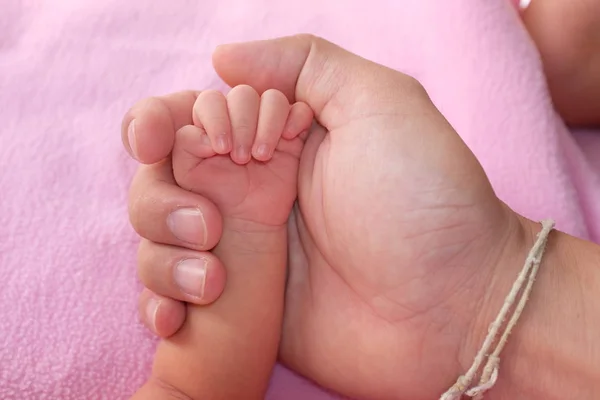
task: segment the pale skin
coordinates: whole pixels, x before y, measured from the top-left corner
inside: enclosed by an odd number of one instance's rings
[[[210,200],[218,209],[222,218],[222,233],[219,243],[212,251],[201,256],[189,253],[175,255],[173,247],[166,245],[154,250],[157,255],[170,258],[175,271],[189,273],[175,276],[173,282],[187,282],[188,296],[203,299],[205,292],[193,293],[208,279],[209,296],[219,295],[221,288],[213,289],[224,281],[224,269],[218,269],[216,274],[207,274],[199,268],[218,265],[219,259],[227,268],[227,289],[216,303],[206,307],[188,306],[185,326],[158,346],[151,379],[134,395],[134,399],[172,399],[175,394],[189,398],[232,399],[263,399],[277,354],[282,320],[287,254],[287,222],[297,191],[298,166],[304,139],[313,119],[312,111],[305,103],[297,102],[290,106],[287,97],[277,90],[268,90],[259,95],[251,86],[241,85],[232,89],[226,96],[216,91],[206,91],[199,93],[189,114],[193,124],[182,126],[175,134],[171,163],[174,180],[179,187]]]
[[[300,169],[299,204],[290,223],[290,274],[280,355],[283,361],[312,380],[347,395],[364,398],[427,399],[438,397],[468,367],[528,251],[540,226],[513,213],[496,198],[481,168],[414,80],[359,58],[321,40],[304,36],[279,40],[222,47],[215,54],[215,67],[229,85],[250,84],[260,92],[274,87],[286,94],[291,101],[302,100],[312,107],[323,129],[316,129],[307,144]],[[599,392],[600,351],[594,339],[600,335],[600,328],[593,317],[600,311],[598,295],[600,250],[597,246],[555,231],[530,302],[503,355],[499,382],[487,399],[567,399],[592,398]],[[155,294],[144,292],[141,304],[145,312],[148,299],[159,299],[149,324],[159,335],[168,336],[179,327],[185,315],[176,299],[204,304],[216,299],[225,280],[217,280],[201,299],[188,297],[170,278],[172,265],[156,243],[177,245],[198,256],[214,246],[222,228],[216,208],[202,196],[195,196],[172,185],[160,186],[155,181],[172,179],[164,167],[158,163],[140,170],[132,189],[132,222],[147,240],[143,252],[157,256],[140,262],[142,277]],[[189,92],[151,100],[152,106],[138,105],[126,116],[125,125],[134,118],[149,130],[138,130],[134,157],[149,165],[170,154],[174,127],[188,124],[185,110],[192,108]],[[165,223],[175,204],[187,204],[201,210],[207,228],[195,236],[196,243],[178,240]],[[362,194],[383,193],[373,182],[399,190],[377,199],[399,214],[386,224]],[[355,251],[356,234],[367,228],[372,239]],[[441,154],[430,151],[427,142],[447,141]],[[223,266],[215,261],[207,276],[222,274]],[[468,223],[456,225],[449,215],[458,213]],[[362,123],[367,120],[382,135],[373,135]],[[392,176],[376,167],[380,163],[399,173]],[[416,232],[407,215],[416,218],[422,231]],[[457,237],[478,238],[463,247]],[[157,216],[151,221],[139,218],[140,212]],[[347,168],[361,159],[360,169]],[[430,252],[419,240],[435,246]],[[163,284],[149,286],[150,277]],[[369,160],[367,144],[376,155]],[[318,234],[328,228],[329,238]],[[431,205],[431,198],[443,200]],[[330,182],[325,171],[332,171]]]

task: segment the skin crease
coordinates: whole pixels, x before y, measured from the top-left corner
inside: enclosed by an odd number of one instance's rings
[[[384,353],[399,347],[409,347],[410,340],[407,341],[397,340],[398,333],[397,321],[409,321],[412,329],[419,326],[419,322],[423,322],[423,318],[420,320],[410,316],[416,312],[418,316],[429,315],[431,321],[422,324],[429,327],[427,329],[432,331],[432,335],[439,335],[439,331],[436,331],[437,327],[444,327],[450,332],[457,327],[448,326],[449,322],[445,321],[441,311],[454,310],[453,306],[458,306],[447,299],[444,299],[444,291],[443,287],[446,285],[450,288],[465,285],[468,287],[475,287],[479,284],[477,280],[470,280],[466,278],[464,273],[462,276],[465,282],[443,282],[439,297],[440,301],[436,303],[436,299],[431,299],[431,305],[416,303],[418,307],[414,307],[415,304],[409,303],[409,307],[405,304],[399,303],[397,298],[394,295],[394,289],[399,287],[394,287],[392,276],[388,274],[395,271],[389,271],[380,275],[370,273],[365,278],[362,267],[364,265],[371,265],[374,263],[380,265],[390,265],[390,263],[382,262],[378,262],[372,258],[363,259],[364,254],[380,254],[382,250],[377,248],[373,248],[373,253],[363,252],[351,252],[358,247],[352,244],[364,239],[364,235],[361,236],[357,229],[348,229],[341,230],[345,235],[335,235],[339,243],[329,243],[327,237],[318,237],[319,233],[331,226],[337,226],[335,221],[342,221],[355,220],[358,214],[361,220],[353,222],[354,226],[362,226],[363,228],[372,226],[373,221],[379,221],[381,217],[377,215],[377,210],[373,211],[373,215],[369,218],[354,211],[368,200],[358,198],[353,202],[347,202],[347,197],[343,198],[351,211],[344,210],[344,207],[331,207],[320,213],[321,219],[315,218],[316,222],[312,220],[312,226],[310,220],[305,220],[310,215],[307,211],[303,213],[303,203],[305,208],[314,211],[311,207],[316,207],[314,204],[325,198],[331,198],[335,199],[336,194],[347,190],[351,193],[357,193],[356,187],[363,187],[360,181],[360,170],[351,172],[356,172],[358,179],[350,183],[351,187],[343,186],[344,182],[340,182],[334,179],[332,184],[325,181],[328,175],[319,174],[315,174],[314,170],[328,170],[322,165],[352,165],[352,161],[357,157],[351,157],[347,160],[335,160],[331,161],[330,157],[333,152],[329,150],[331,146],[335,145],[342,149],[341,153],[345,152],[351,154],[360,150],[364,151],[364,144],[362,141],[358,147],[358,140],[354,138],[354,145],[350,139],[346,143],[335,138],[342,135],[336,135],[337,126],[335,117],[344,117],[346,110],[340,110],[335,107],[329,107],[335,110],[327,115],[331,114],[332,118],[322,116],[321,119],[326,119],[331,123],[325,124],[330,130],[328,131],[320,129],[313,133],[307,147],[314,146],[313,152],[307,152],[307,161],[303,160],[303,165],[308,165],[308,172],[305,173],[306,176],[310,176],[313,180],[306,179],[304,194],[309,192],[310,196],[306,196],[303,200],[301,195],[299,208],[295,209],[292,221],[290,225],[292,235],[290,239],[292,242],[291,246],[301,243],[304,251],[296,251],[297,256],[292,258],[290,285],[288,288],[288,298],[291,304],[297,304],[302,303],[300,299],[308,295],[312,296],[312,300],[319,304],[318,311],[324,316],[315,315],[314,309],[305,310],[307,309],[298,308],[290,312],[290,308],[286,312],[286,324],[289,334],[284,334],[284,342],[282,348],[282,355],[285,360],[294,367],[312,378],[322,383],[326,386],[339,390],[341,386],[344,393],[355,395],[362,395],[361,390],[365,390],[364,388],[356,388],[351,382],[361,383],[361,381],[357,381],[357,377],[363,377],[363,382],[368,382],[370,376],[372,380],[376,378],[380,380],[378,384],[382,383],[381,380],[384,380],[383,385],[380,392],[374,393],[365,393],[365,396],[378,398],[377,395],[385,396],[385,393],[391,393],[391,391],[385,392],[387,389],[397,391],[400,389],[405,389],[407,390],[400,390],[401,393],[406,393],[407,398],[415,399],[418,398],[428,398],[429,393],[420,392],[411,392],[410,390],[403,387],[403,379],[398,377],[398,370],[402,370],[403,365],[394,364],[394,360],[389,360],[385,357],[373,357],[372,363],[363,358],[362,362],[357,362],[356,354],[349,354],[350,360],[343,360],[343,357],[348,353],[347,349],[352,346],[361,348],[364,353],[370,351]],[[341,326],[348,326],[352,332],[353,322],[360,321],[355,331],[360,331],[364,325],[372,324],[375,328],[370,332],[362,332],[366,336],[352,337],[352,335],[344,337],[351,343],[349,344],[345,342],[340,343],[336,335],[336,340],[327,343],[327,338],[316,343],[311,342],[306,340],[311,337],[298,331],[294,327],[303,326],[308,332],[311,328],[317,330],[321,329],[326,330],[328,325]],[[452,188],[448,189],[434,185],[433,183],[437,182],[435,179],[427,181],[427,176],[424,182],[423,178],[418,176],[420,169],[413,165],[411,166],[415,169],[411,169],[410,161],[406,163],[409,165],[398,165],[397,169],[404,170],[408,176],[407,170],[415,176],[413,181],[409,182],[403,180],[402,184],[410,187],[414,187],[425,182],[432,186],[425,185],[424,194],[416,192],[413,198],[407,199],[405,204],[400,203],[400,207],[404,206],[406,207],[416,203],[427,204],[428,200],[426,195],[428,187],[433,187],[434,193],[437,189],[441,192],[446,191],[450,196],[452,193]],[[322,371],[322,361],[311,356],[320,353],[318,352],[329,351],[333,353],[338,352],[343,356],[339,359],[339,364],[342,365],[346,362],[352,365],[358,364],[359,370],[344,371],[343,376],[337,376],[334,371],[333,376],[329,367],[329,371]],[[491,199],[487,201],[491,210],[497,207],[495,212],[505,216],[512,214],[502,207],[496,199],[492,200],[493,194],[489,188],[485,189],[486,184],[482,183],[479,188],[482,194],[473,194],[473,203],[481,205],[485,209],[485,198]],[[396,260],[403,257],[407,258],[414,257],[419,260],[428,260],[427,251],[423,251],[424,246],[415,241],[402,247],[397,254],[389,255],[390,259]],[[518,222],[512,217],[507,218],[514,221],[508,223],[500,222],[499,225],[505,225],[506,232],[511,232],[514,237],[527,238],[528,234],[535,230],[529,222],[517,218]],[[382,230],[381,235],[384,237],[373,237],[373,241],[369,235],[369,244],[376,246],[380,244],[387,243],[388,248],[398,247],[398,242],[403,242],[401,237],[394,235],[393,228],[385,232]],[[405,118],[401,116],[386,116],[386,118],[379,118],[377,122],[378,131],[385,131],[388,129],[396,129],[401,125],[399,121],[405,122]],[[413,295],[417,293],[416,297],[419,298],[419,285],[413,283],[419,281],[411,277],[400,277],[396,276],[395,278],[401,280],[405,279],[412,284],[408,286],[404,285],[401,291],[400,299],[404,300],[412,297],[406,293]],[[366,131],[366,126],[361,125],[361,119],[369,119],[368,110],[367,115],[362,115],[350,124],[340,124],[344,128],[343,132],[349,134],[344,136],[351,136],[353,131],[359,132]],[[411,96],[424,100],[416,109],[426,109],[433,107],[427,103],[426,94],[416,95],[420,90],[419,85],[414,82],[410,82],[410,80],[406,80],[402,85],[415,88]],[[452,258],[452,250],[457,253],[465,253],[464,257],[468,259],[468,254],[473,251],[467,248],[462,251],[456,251],[461,247],[460,243],[453,243],[450,245],[443,243],[439,248],[447,249],[447,253],[442,255],[447,258]],[[447,129],[451,138],[452,136],[451,128],[442,128],[445,121],[441,118],[433,110],[432,115],[428,115],[433,122],[431,131],[443,131]],[[386,160],[386,151],[396,147],[401,148],[401,140],[397,143],[381,140],[381,148],[374,148],[373,150],[376,154],[379,150],[383,156],[382,158]],[[325,287],[329,290],[339,290],[336,296],[340,298],[339,303],[333,304],[326,298],[320,298],[314,294],[325,293]],[[526,251],[526,247],[523,243],[527,243],[527,240],[517,242],[515,239],[515,243],[508,245],[507,248],[515,250],[514,253],[523,258]],[[338,260],[342,250],[346,253],[350,249],[350,253],[345,261],[342,269],[332,264],[331,260]],[[566,119],[574,124],[585,124],[590,122],[593,123],[596,122],[588,119],[586,123],[586,116],[578,116],[571,118],[566,117]],[[459,357],[458,368],[448,368],[448,370],[461,370],[469,360],[469,356]],[[306,271],[310,269],[310,277],[314,286],[309,289],[311,293],[307,293],[307,287],[302,284],[305,280],[307,276]],[[388,386],[385,385],[385,370],[382,377],[382,369],[387,370],[388,368],[395,373],[390,376],[390,380],[394,379],[396,382],[390,382]],[[412,217],[423,226],[427,226],[427,218],[423,219],[417,209]],[[464,310],[465,316],[460,316],[456,319],[468,322],[469,310],[464,309],[465,300],[461,299],[463,306],[455,308]],[[366,96],[364,103],[361,103],[359,92],[357,101],[358,105],[362,107],[363,112],[368,109],[370,99]],[[371,342],[378,342],[371,338],[380,338],[380,341],[386,344],[385,349],[373,348]],[[475,164],[469,167],[469,173],[474,173],[476,177],[479,173],[482,177],[483,175],[475,161]],[[503,235],[495,233],[496,235],[489,233],[488,241],[493,238],[500,241],[508,240],[504,237],[508,234]],[[556,90],[552,89],[552,73],[549,73],[549,79],[553,95],[558,108],[559,101],[557,100]],[[402,226],[402,222],[404,222],[404,226],[408,227],[413,225],[408,217],[406,221],[397,221],[394,226]],[[385,179],[394,179],[394,177],[376,175],[379,178],[374,180],[388,183],[391,181]],[[383,162],[379,157],[372,160],[366,159],[367,166]],[[434,255],[431,259],[431,265],[435,266],[436,262],[436,256],[440,258],[439,251],[431,251]],[[327,226],[326,221],[322,218],[324,214],[331,215],[334,221]],[[442,304],[439,315],[431,316],[430,310],[436,307],[440,308],[440,304]],[[491,277],[489,270],[488,273],[481,271],[481,278],[484,282]],[[405,354],[392,353],[389,358],[398,360],[397,357],[404,356],[403,360],[407,359]],[[461,145],[457,145],[454,140],[450,140],[451,144],[455,143],[452,147],[454,147],[455,152],[461,153]],[[311,106],[318,108],[324,108],[322,102],[318,99],[312,102],[316,104]],[[533,23],[528,20],[527,15],[533,8],[526,10],[525,19],[525,23],[529,26]],[[410,232],[405,235],[409,238],[419,237],[419,232],[414,233]],[[333,169],[331,176],[338,176],[346,171],[341,170],[337,171]],[[377,320],[384,320],[383,327],[378,330],[377,323],[372,322]],[[456,169],[456,165],[441,165],[439,169],[444,171],[444,168],[452,168]],[[458,183],[457,187],[460,187],[461,177],[459,176],[455,180],[451,179],[452,184]],[[331,188],[331,192],[325,193],[319,193],[319,188]],[[366,304],[364,315],[355,311]],[[416,381],[409,375],[405,380],[413,382],[413,386],[416,386]],[[379,93],[383,93],[382,97],[387,98],[386,92],[385,88],[381,87]],[[497,392],[499,393],[503,392],[510,393],[510,389],[504,389],[500,388]],[[427,149],[419,149],[425,152],[426,156],[435,159],[431,154],[427,153]],[[487,256],[492,260],[495,258],[501,258],[498,254]],[[459,210],[461,209],[461,202],[457,202],[454,207]],[[441,349],[433,346],[430,352],[434,353]],[[259,82],[265,77],[261,78],[259,73],[254,75],[259,77],[254,79]],[[433,378],[435,382],[435,377],[428,376],[428,384],[431,384]],[[493,212],[489,211],[482,211],[483,215],[491,215]],[[521,262],[514,258],[512,265],[517,265]],[[312,169],[310,166],[313,161],[317,161],[317,165]],[[336,317],[337,321],[332,324],[331,317],[332,315]],[[178,295],[173,295],[174,291],[170,293],[163,293],[176,298]],[[483,320],[492,320],[490,316],[485,313],[487,318],[480,318]],[[470,202],[467,194],[466,208],[468,209]],[[338,50],[331,51],[341,58],[345,56],[335,52]],[[390,99],[394,97],[394,90],[390,90]],[[339,310],[349,310],[355,310],[352,312],[344,312],[340,313]],[[432,204],[431,210],[437,211],[436,205]],[[391,206],[397,208],[398,204],[396,200]],[[410,209],[409,212],[405,212],[403,216],[411,216]],[[450,230],[456,227],[449,221]],[[379,138],[372,138],[371,142],[378,142]],[[276,73],[272,80],[276,82],[278,77]],[[556,69],[567,68],[563,65],[559,65]],[[376,86],[378,82],[372,82],[367,84]],[[405,104],[405,99],[401,105],[410,107],[410,104]],[[456,264],[460,264],[461,259],[458,256]],[[331,103],[336,103],[336,97],[331,100],[330,98]],[[324,159],[325,161],[320,167],[318,163]],[[446,289],[445,297],[452,289]],[[352,87],[353,81],[345,82]],[[429,386],[432,388],[431,393],[433,393],[435,384]],[[386,330],[390,330],[390,335],[385,335]],[[448,348],[456,347],[455,344],[450,344]],[[478,180],[482,182],[486,179],[478,178],[474,179]],[[497,302],[499,299],[490,300],[491,303]],[[329,88],[329,91],[333,91],[339,88]],[[321,201],[325,210],[327,204]],[[485,227],[482,236],[486,238]],[[338,98],[344,98],[343,94],[339,94]],[[426,272],[422,275],[427,276],[432,276]],[[545,65],[550,65],[546,62],[547,56],[545,56]],[[325,283],[321,289],[319,283]],[[410,290],[408,292],[404,290],[407,286]],[[461,336],[463,333],[457,332],[457,336]],[[472,339],[472,345],[478,340]],[[411,154],[407,154],[407,159],[410,159]],[[427,169],[432,167],[428,162]],[[318,83],[312,83],[316,86],[320,87]],[[325,113],[325,110],[321,109],[321,114]],[[372,186],[373,179],[368,182]],[[302,340],[294,340],[294,338],[302,338]],[[340,73],[334,67],[335,73]],[[354,134],[354,137],[358,137],[360,134]],[[436,166],[433,164],[433,169],[437,170]],[[446,178],[438,180],[445,182]],[[381,197],[386,197],[383,191]],[[385,250],[385,244],[380,247]],[[301,271],[302,273],[294,273],[294,271]],[[476,324],[476,322],[471,321],[471,325]],[[544,54],[543,46],[540,51]],[[336,184],[341,185],[341,187],[335,187]],[[498,218],[504,222],[505,218]],[[461,275],[455,271],[454,275]],[[466,156],[467,160],[473,157]],[[385,70],[380,70],[377,72],[381,73]],[[499,293],[504,293],[507,291],[499,291]],[[368,390],[373,390],[373,388],[365,388]],[[563,237],[563,242],[568,242]],[[510,276],[514,279],[514,275],[505,275]],[[546,67],[551,70],[554,67]],[[329,83],[321,83],[322,86]],[[302,174],[300,183],[302,186]],[[334,204],[338,204],[334,201],[330,202]],[[440,235],[443,236],[443,228]],[[492,279],[497,282],[500,279]],[[372,371],[370,373],[364,371],[366,370]],[[429,214],[434,215],[428,212],[423,215]],[[346,307],[339,305],[346,304]],[[370,320],[374,315],[375,319]],[[466,342],[471,341],[470,337]],[[530,27],[530,32],[534,29]],[[327,81],[323,77],[322,81]],[[360,82],[360,84],[365,84],[365,82]],[[344,118],[340,118],[345,123]],[[380,208],[385,210],[385,206]],[[437,220],[437,218],[432,218],[432,220]],[[390,240],[391,236],[395,240]],[[505,284],[511,280],[506,280]],[[444,305],[447,309],[442,309]],[[442,208],[441,213],[445,212]],[[423,129],[425,132],[429,129]],[[469,179],[474,178],[471,175]],[[286,337],[292,339],[286,340]],[[306,354],[309,355],[307,360]],[[534,0],[532,4],[537,2]],[[540,42],[539,38],[536,42]],[[479,236],[477,233],[473,235]],[[318,246],[315,242],[319,242]],[[345,353],[341,351],[345,349]],[[236,72],[233,72],[234,77]],[[335,154],[339,153],[336,150]],[[497,230],[502,232],[502,229]],[[406,249],[409,249],[408,254]],[[260,55],[261,53],[254,53]],[[358,386],[365,386],[364,384]],[[430,209],[426,208],[429,212]],[[359,86],[357,82],[356,86]],[[395,179],[399,179],[397,176]],[[524,226],[529,228],[523,228]],[[373,233],[369,231],[369,234]],[[419,264],[423,264],[421,261]],[[330,80],[335,81],[335,79]]]
[[[508,228],[503,207],[494,195],[480,166],[446,121],[433,108],[421,86],[411,78],[361,59],[353,60],[349,54],[326,42],[302,36],[288,46],[298,48],[298,56],[289,55],[287,70],[298,71],[296,98],[309,102],[325,129],[316,128],[309,137],[301,160],[299,180],[299,209],[294,215],[299,229],[289,236],[298,235],[305,254],[291,254],[286,315],[281,356],[302,373],[318,377],[334,389],[345,387],[346,392],[358,397],[381,397],[399,388],[411,398],[430,398],[436,388],[418,388],[433,366],[422,362],[420,368],[407,370],[399,383],[397,372],[407,360],[428,359],[438,364],[432,357],[423,357],[423,337],[450,324],[450,335],[439,340],[433,337],[427,351],[456,353],[463,334],[460,322],[452,323],[436,305],[469,300],[454,298],[452,293],[468,279],[468,259],[481,256],[471,251],[471,243],[503,241]],[[241,50],[222,48],[215,53],[215,67],[227,83],[234,85],[256,76],[256,71],[237,71],[236,66],[249,65],[263,44]],[[454,375],[458,368],[456,360],[449,359],[446,365],[439,366],[438,387],[447,379],[444,372]],[[359,383],[375,372],[380,376],[380,386],[365,388]],[[318,339],[297,333],[295,327],[321,332]],[[341,60],[328,66],[320,54],[334,54]],[[333,368],[324,368],[327,363],[317,355],[336,360]],[[365,237],[365,229],[376,222],[378,229]],[[337,98],[353,98],[352,104],[338,103]],[[343,376],[337,375],[335,365],[345,366]],[[379,365],[389,365],[388,373],[381,374]],[[352,76],[363,76],[363,82],[351,82]],[[345,330],[332,331],[329,326],[346,326]],[[345,57],[353,70],[343,70]],[[422,116],[408,122],[404,115]],[[306,285],[309,274],[314,278],[309,289]],[[389,102],[373,102],[374,95]],[[294,264],[306,257],[308,265]],[[438,268],[442,261],[447,265],[444,272]],[[466,313],[455,320],[465,323]],[[346,350],[359,344],[356,352]],[[378,265],[377,271],[364,265]],[[395,97],[400,88],[405,95]],[[302,92],[314,93],[311,99]],[[377,203],[373,203],[373,194],[377,194]],[[411,265],[421,265],[416,271]],[[346,314],[337,310],[352,310]]]
[[[313,113],[290,114],[291,107],[283,94],[275,90],[266,91],[260,97],[250,86],[237,86],[226,97],[219,92],[206,91],[199,94],[195,102],[195,125],[187,125],[177,131],[172,154],[172,171],[177,186],[206,197],[217,205],[223,218],[223,235],[212,253],[227,266],[227,291],[220,296],[219,301],[207,306],[188,306],[185,326],[167,340],[161,341],[156,353],[151,378],[131,399],[167,398],[262,399],[266,391],[271,371],[276,360],[282,323],[287,245],[287,220],[297,194],[298,165],[303,145],[302,131],[309,129]],[[270,147],[261,156],[263,162],[245,158],[236,160],[227,152],[232,150],[234,144],[246,144],[245,153],[249,155],[253,146],[260,148],[265,144]],[[196,379],[181,371],[195,371]],[[281,138],[284,131],[289,139]],[[229,137],[221,137],[224,131]]]
[[[291,98],[295,88],[296,100],[308,102],[323,127],[315,127],[306,142],[300,163],[298,209],[293,213],[296,229],[289,232],[290,240],[302,244],[290,252],[285,319],[280,356],[300,372],[333,389],[358,397],[384,398],[397,390],[413,399],[434,397],[462,369],[458,354],[490,275],[470,273],[475,266],[497,264],[499,255],[488,250],[500,242],[511,246],[520,222],[496,197],[480,165],[444,118],[435,109],[422,87],[412,78],[357,57],[325,41],[307,35],[267,42],[221,47],[214,56],[216,70],[230,86],[247,83],[263,93],[273,76],[280,81],[272,83]],[[457,354],[440,363],[435,354]],[[272,53],[271,64],[266,64],[260,55]],[[350,105],[338,102],[342,97],[355,99]],[[377,377],[378,386],[362,384]],[[378,230],[365,231],[377,222]],[[351,81],[357,75],[363,82]],[[320,332],[316,336],[303,332]]]

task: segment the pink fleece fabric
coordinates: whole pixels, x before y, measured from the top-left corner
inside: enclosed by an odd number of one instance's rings
[[[325,0],[280,1],[272,0],[61,0],[3,0],[0,12],[0,308],[0,398],[4,400],[51,399],[127,399],[148,375],[156,340],[137,322],[136,299],[140,289],[135,268],[137,237],[128,224],[126,202],[128,186],[136,166],[123,151],[119,132],[121,116],[137,99],[187,88],[222,87],[211,67],[210,52],[219,43],[309,32],[321,35],[361,55],[420,78],[438,106],[482,162],[499,196],[517,211],[533,219],[554,217],[562,230],[590,240],[600,240],[600,132],[589,131],[572,134],[552,109],[538,55],[511,4],[505,0],[409,0],[349,1]],[[327,399],[331,397],[283,368],[277,368],[268,399]]]

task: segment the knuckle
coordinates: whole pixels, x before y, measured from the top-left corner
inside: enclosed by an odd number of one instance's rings
[[[421,82],[417,79],[412,76],[408,75],[403,75],[403,85],[405,86],[405,90],[409,93],[413,95],[420,96],[428,96],[425,88]]]
[[[264,100],[272,101],[277,102],[281,102],[285,101],[286,102],[288,101],[286,96],[280,91],[276,89],[268,89],[262,94],[261,98]]]
[[[130,196],[130,199],[128,209],[129,220],[130,224],[134,230],[138,235],[143,236],[141,225],[143,225],[143,217],[141,219],[138,204],[138,199],[134,197]]]
[[[131,117],[136,118],[147,114],[159,110],[163,112],[168,110],[161,99],[155,96],[151,96],[138,101],[128,112]]]
[[[138,246],[137,257],[137,267],[138,275],[141,280],[146,286],[150,280],[148,279],[149,273],[152,269],[150,264],[153,259],[151,246],[148,245],[151,243],[143,239]]]
[[[146,201],[146,197],[142,195],[141,196],[134,186],[130,191],[128,205],[128,210],[129,220],[132,227],[137,234],[143,237],[146,237],[145,226],[146,226],[145,222],[146,220],[144,210]]]
[[[154,259],[154,243],[146,239],[142,239],[138,247],[138,263],[145,264],[149,261]]]
[[[234,96],[254,96],[258,97],[258,94],[256,90],[252,87],[246,84],[242,84],[234,87],[229,91],[228,96],[229,97]]]
[[[196,105],[205,101],[213,101],[216,99],[220,99],[224,97],[224,95],[219,91],[215,89],[209,89],[201,92],[198,96],[196,100]]]
[[[249,120],[248,118],[244,119],[240,118],[239,120],[232,122],[232,126],[234,133],[234,141],[242,141],[246,140],[247,141],[252,139],[250,136],[254,134],[256,130],[256,124]]]
[[[327,41],[323,38],[314,34],[310,33],[302,33],[297,35],[296,34],[296,38],[302,41],[307,43],[314,44],[326,42]]]
[[[175,132],[175,140],[173,148],[173,152],[175,153],[182,150],[187,150],[190,144],[197,142],[199,134],[204,134],[206,133],[203,128],[190,125],[186,125]],[[172,156],[175,157],[175,155]]]
[[[187,98],[189,102],[188,104],[189,104],[193,105],[195,101],[196,101],[198,97],[202,92],[202,91],[187,90],[183,92],[183,95]]]

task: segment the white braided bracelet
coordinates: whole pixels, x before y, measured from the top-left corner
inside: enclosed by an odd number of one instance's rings
[[[481,400],[486,392],[493,387],[498,378],[499,370],[500,354],[505,345],[512,330],[516,324],[526,304],[532,289],[550,233],[553,229],[555,224],[553,220],[543,220],[542,229],[538,235],[537,240],[528,255],[523,268],[506,299],[495,321],[491,324],[483,345],[477,354],[472,365],[465,375],[460,376],[455,384],[445,393],[441,396],[439,400],[460,400],[464,394],[477,400]],[[473,386],[476,374],[487,357],[487,361],[480,376],[478,384]],[[512,310],[512,315],[498,341],[498,336],[505,320]],[[491,354],[488,353],[497,340],[496,346]],[[521,295],[515,306],[519,293]]]

